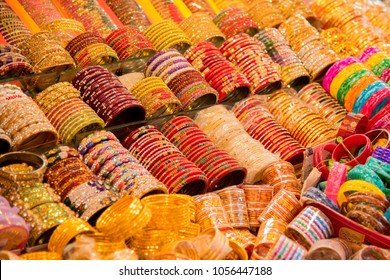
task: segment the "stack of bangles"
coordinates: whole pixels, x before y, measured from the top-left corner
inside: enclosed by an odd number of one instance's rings
[[[82,23],[78,21],[71,19],[65,18],[61,18],[56,20],[50,21],[44,24],[42,30],[51,32],[55,34],[57,38],[61,41],[63,47],[66,47],[70,41],[74,39],[76,37],[86,32],[86,31]]]
[[[321,239],[315,242],[311,247],[306,256],[305,260],[346,260],[350,258],[353,253],[352,248],[346,240],[339,238],[333,238],[329,239]]]
[[[251,37],[247,34],[238,34],[226,40],[220,48],[220,50],[225,57],[231,62],[238,67],[252,85],[252,92],[255,94],[267,94],[273,91],[281,88],[282,84],[281,70],[279,65],[272,61],[272,60],[264,49],[261,43]]]
[[[281,160],[270,164],[265,170],[263,174],[263,182],[268,185],[270,185],[273,189],[274,194],[276,194],[282,189],[288,190],[292,193],[298,198],[300,197],[301,193],[301,186],[295,174],[295,170],[294,166],[290,163],[286,161]]]
[[[283,86],[298,86],[308,84],[310,77],[308,72],[301,61],[294,52],[291,48],[286,40],[280,32],[275,28],[267,28],[260,31],[253,37],[263,43],[268,54],[276,64],[277,62],[281,67],[281,74],[283,82]]]
[[[159,51],[172,48],[178,50],[182,53],[190,47],[192,43],[189,37],[179,27],[176,23],[171,20],[163,20],[149,26],[145,31],[144,34],[152,43],[155,48]]]
[[[20,76],[27,75],[33,73],[33,69],[27,58],[21,54],[21,50],[11,45],[7,44],[2,44],[0,47],[0,77],[7,76]]]
[[[143,79],[135,84],[130,88],[130,92],[132,92],[138,100],[140,100],[146,111],[146,118],[149,118],[161,116],[169,114],[173,114],[181,111],[182,107],[181,103],[172,91],[168,87],[160,77],[149,77]]]
[[[184,20],[184,17],[175,4],[174,1],[170,0],[150,0],[151,3],[155,9],[156,9],[163,19],[167,20],[171,20],[176,23],[179,24]]]
[[[281,90],[276,92],[269,98],[267,106],[269,110],[274,116],[276,121],[288,130],[292,136],[296,140],[305,147],[312,145],[319,144],[335,138],[336,132],[322,117],[303,104],[300,100],[285,90]]]
[[[351,56],[355,56],[359,55],[359,50],[352,42],[348,37],[341,29],[334,27],[321,31],[320,36],[321,40],[324,42],[334,50],[341,58],[345,58]]]
[[[28,96],[23,93],[19,87],[5,84],[0,86],[0,128],[4,130],[9,135],[12,140],[12,151],[25,150],[31,148],[50,146],[57,143],[58,139],[58,133],[35,102]]]
[[[80,22],[84,25],[85,29],[105,38],[114,30],[118,28],[113,21],[103,8],[99,5],[99,1],[93,1],[81,0],[75,1],[63,0],[59,0],[55,3],[66,8],[67,13],[69,14],[69,17]]]
[[[214,192],[210,192],[202,195],[198,195],[194,197],[196,206],[196,221],[200,226],[202,231],[210,227],[217,228],[221,230],[233,229],[228,216],[223,205],[220,197]]]
[[[217,260],[224,259],[232,250],[229,240],[223,232],[216,228],[209,228],[201,232],[201,234],[192,240],[192,242],[198,252],[200,260]]]
[[[208,184],[208,180],[203,171],[185,157],[180,150],[176,147],[155,127],[151,125],[147,125],[139,128],[130,133],[123,142],[125,147],[129,149],[130,153],[156,178],[167,186],[169,193],[179,193],[191,195],[203,194],[207,190]]]
[[[36,73],[52,71],[56,71],[60,72],[68,69],[72,69],[76,67],[74,60],[62,45],[60,41],[50,32],[45,31],[41,31],[33,35],[27,40],[21,44],[19,46],[22,51],[22,54],[26,56],[33,67]]]
[[[216,15],[215,12],[208,2],[207,0],[183,0],[183,1],[188,8],[192,13],[202,12],[206,13],[212,18]]]
[[[76,218],[69,219],[58,226],[54,231],[49,240],[48,245],[48,252],[55,252],[62,255],[66,246],[78,235],[83,234],[88,234],[96,232],[96,231],[90,224],[83,220],[75,217]]]
[[[286,231],[286,235],[304,247],[308,250],[316,241],[333,237],[334,231],[333,226],[331,222],[327,216],[320,210],[312,206],[308,206],[302,210],[287,226]]]
[[[249,218],[245,201],[245,193],[242,189],[235,186],[230,186],[216,192],[221,198],[222,203],[229,218],[231,225],[235,228],[246,229],[250,229],[249,222]]]
[[[218,46],[224,42],[225,38],[224,34],[221,31],[214,23],[212,19],[207,13],[198,12],[183,20],[179,25],[179,26],[189,37],[191,41],[195,44],[206,41],[211,42],[215,45]]]
[[[119,19],[123,25],[128,26],[136,27],[139,31],[144,32],[151,24],[148,18],[145,13],[136,0],[107,0],[105,1]]]
[[[375,47],[365,49],[358,58],[362,63],[383,81],[390,84],[390,56]]]
[[[74,87],[81,92],[82,100],[88,104],[104,121],[106,126],[111,126],[145,119],[145,110],[140,101],[135,98],[118,79],[119,78],[101,66],[90,66],[77,73],[72,82]]]
[[[369,119],[373,117],[389,102],[390,90],[390,85],[381,80],[364,65],[360,61],[353,57],[348,57],[334,64],[328,71],[325,76],[323,82],[323,87],[333,97],[338,100],[340,104],[346,108],[348,112],[359,113],[366,115]]]
[[[8,199],[16,193],[18,189],[21,185],[39,182],[43,182],[44,176],[47,166],[47,162],[46,158],[37,154],[29,152],[11,152],[0,156],[0,172],[1,186],[2,186],[0,195],[1,195]]]
[[[228,186],[240,184],[244,181],[246,174],[246,169],[242,166],[225,151],[217,147],[207,136],[194,122],[193,120],[185,116],[177,116],[165,123],[161,129],[164,134],[186,157],[189,160],[201,169],[209,180],[208,185],[207,192],[224,188]]]
[[[242,73],[238,71],[234,65],[223,56],[219,49],[209,42],[201,42],[188,49],[184,54],[185,58],[199,71],[200,71],[207,81],[214,89],[218,91],[218,103],[226,101],[231,101],[240,100],[250,95],[251,91],[251,86],[247,78]]]
[[[84,162],[92,171],[95,175],[104,180],[107,185],[115,192],[119,192],[121,196],[130,194],[139,198],[152,194],[164,194],[168,192],[166,186],[151,175],[149,171],[144,168],[137,159],[132,156],[120,143],[113,133],[105,131],[97,131],[84,138],[79,144],[78,149],[83,158]]]
[[[230,38],[238,34],[242,33],[246,33],[252,36],[258,32],[259,28],[255,21],[252,20],[246,12],[238,7],[231,6],[223,10],[215,16],[213,20],[215,24],[222,32],[226,37],[226,38]]]
[[[138,57],[142,57],[154,55],[156,51],[150,40],[143,35],[138,29],[134,27],[127,26],[122,28],[117,29],[108,36],[105,39],[108,45],[117,53],[119,60],[126,60],[132,58]]]
[[[96,114],[94,110],[80,99],[80,92],[71,84],[67,82],[61,82],[49,87],[37,95],[36,102],[40,105],[42,110],[59,133],[62,143],[67,144],[73,143],[74,140],[77,134],[88,131],[91,131],[104,128],[104,121]]]
[[[273,153],[280,154],[281,158],[294,164],[302,162],[303,158],[304,147],[295,140],[286,129],[279,124],[268,110],[263,102],[255,96],[253,96],[235,104],[232,110],[247,132],[251,137],[259,141],[265,148]]]
[[[338,55],[328,46],[320,40],[319,32],[301,15],[297,14],[297,15],[292,16],[279,26],[279,30],[287,40],[295,53],[296,53],[301,60],[311,76],[311,81],[317,81],[322,79],[329,67],[339,60]]]
[[[119,59],[117,54],[110,46],[106,44],[104,39],[98,35],[90,32],[85,32],[75,37],[66,45],[66,49],[73,58],[79,68],[83,68],[88,66],[95,65],[103,64],[116,61]]]
[[[249,221],[250,228],[257,231],[260,226],[260,224],[257,219],[262,212],[267,206],[271,200],[273,196],[273,188],[268,185],[263,184],[261,185],[241,185],[241,187],[244,191],[245,195],[245,199],[247,206]]]
[[[130,238],[145,227],[151,219],[152,215],[151,211],[148,206],[143,203],[140,199],[131,195],[129,195],[122,198],[105,210],[99,218],[96,224],[96,229],[109,237],[114,241],[124,241]]]
[[[14,46],[19,47],[20,44],[24,42],[30,38],[32,34],[28,27],[20,20],[18,16],[8,4],[4,0],[0,4],[1,11],[0,13],[0,17],[2,24],[0,28],[0,32],[2,36],[6,42]]]
[[[256,0],[249,5],[247,10],[248,14],[257,24],[260,30],[263,30],[264,28],[275,27],[277,28],[285,19],[283,15],[276,5],[273,4],[272,1]]]
[[[153,76],[160,77],[164,82],[172,91],[181,102],[183,110],[188,110],[195,109],[200,107],[212,105],[217,103],[218,94],[207,82],[200,72],[195,69],[185,58],[180,52],[174,49],[170,49],[159,52],[148,60],[145,71],[145,76],[149,77]]]
[[[179,231],[187,228],[190,223],[190,212],[188,211],[190,200],[185,197],[188,195],[174,194],[163,194],[159,195],[155,195],[146,197],[140,200],[151,210],[152,217],[147,226],[147,229],[156,230],[168,230],[172,232],[177,236],[179,235]]]
[[[274,195],[270,202],[257,219],[261,224],[267,220],[271,218],[275,219],[280,220],[286,223],[290,223],[294,218],[302,209],[302,204],[299,199],[295,195],[295,194],[287,190],[282,188]]]
[[[271,218],[264,221],[261,225],[257,233],[257,238],[256,236],[255,244],[251,258],[251,260],[263,260],[266,258],[269,251],[273,244],[278,241],[278,240],[285,232],[287,225],[286,223],[277,219]]]
[[[23,210],[23,214],[32,226],[30,232],[29,241],[29,245],[33,246],[45,244],[48,242],[53,231],[58,225],[71,218],[75,217],[75,213],[68,207],[64,204],[60,202],[58,196],[56,196],[47,184],[38,183],[34,183],[29,185],[26,184],[21,187],[13,198],[13,201]]]
[[[195,122],[202,131],[218,146],[226,151],[230,155],[238,161],[241,165],[247,169],[247,175],[244,182],[248,184],[252,184],[261,180],[264,170],[270,163],[278,161],[280,157],[265,149],[264,147],[260,142],[254,139],[249,135],[236,117],[222,105],[216,105],[199,111],[196,117]]]
[[[41,27],[46,23],[55,20],[61,19],[62,17],[61,13],[59,12],[53,3],[49,0],[43,0],[38,4],[37,2],[30,0],[20,0],[19,2],[29,15],[36,24]]]
[[[297,97],[304,102],[334,128],[338,129],[347,115],[347,111],[334,99],[326,92],[320,84],[316,83],[312,83],[305,86],[298,92]]]
[[[75,211],[80,218],[91,222],[95,220],[101,211],[109,206],[117,199],[117,195],[111,191],[105,183],[100,181],[98,177],[86,166],[82,160],[81,156],[76,149],[68,146],[58,146],[46,152],[45,155],[48,160],[48,168],[46,174],[46,180],[54,190],[61,198],[61,201]]]

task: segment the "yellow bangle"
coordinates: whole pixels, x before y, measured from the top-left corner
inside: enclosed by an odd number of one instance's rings
[[[338,205],[341,206],[347,199],[346,200],[346,195],[350,192],[365,192],[377,194],[381,196],[385,199],[387,199],[385,195],[379,188],[372,184],[362,180],[349,180],[345,182],[341,185],[341,186],[338,193],[337,198]]]
[[[340,71],[334,78],[331,83],[330,88],[330,92],[331,96],[337,100],[337,93],[343,82],[351,75],[356,72],[365,68],[363,64],[359,64],[355,63],[347,66]]]
[[[79,218],[73,218],[64,222],[57,227],[54,231],[50,238],[48,245],[48,251],[55,252],[62,255],[64,249],[69,242],[78,235],[84,233],[89,233],[97,231],[90,225],[85,221]]]

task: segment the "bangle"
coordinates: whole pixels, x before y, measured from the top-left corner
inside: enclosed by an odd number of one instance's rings
[[[62,255],[65,248],[68,243],[79,234],[90,233],[95,231],[88,223],[78,218],[74,218],[66,221],[61,224],[56,228],[51,236],[48,244],[48,248],[50,252],[55,252]]]
[[[325,189],[324,193],[335,203],[337,203],[337,195],[342,184],[346,181],[347,175],[347,168],[345,164],[342,164],[336,161],[337,162],[334,162],[331,168],[328,179]]]
[[[350,166],[355,166],[359,164],[364,164],[368,158],[373,152],[371,140],[363,134],[356,134],[348,137],[342,140],[336,147],[333,151],[332,155],[332,159],[339,162],[344,158],[346,158],[347,162],[345,162],[345,165]],[[360,148],[364,147],[363,151],[360,152]]]
[[[308,249],[317,241],[323,239],[328,239],[333,236],[334,231],[333,226],[331,222],[327,216],[320,210],[312,206],[308,206],[302,210],[288,225],[286,229],[286,236],[291,238],[298,243]]]
[[[355,134],[362,134],[366,132],[367,131],[368,119],[365,115],[357,113],[348,113],[345,117],[341,123],[339,128],[337,132],[337,136],[342,138],[344,139]]]
[[[348,179],[351,180],[362,180],[372,184],[376,186],[388,197],[390,196],[390,190],[386,189],[380,177],[372,170],[364,165],[358,165],[354,167],[348,172]]]
[[[329,164],[325,163],[329,160],[329,158],[325,159],[324,154],[326,152],[331,155],[337,144],[331,143],[328,144],[324,144],[319,147],[314,151],[314,155],[313,162],[315,167],[321,172],[321,176],[323,181],[327,181],[329,174]]]
[[[115,240],[126,240],[148,224],[152,215],[150,209],[137,198],[132,196],[127,196],[120,199],[104,211],[97,221],[96,226],[97,229]],[[131,223],[127,222],[131,221]]]

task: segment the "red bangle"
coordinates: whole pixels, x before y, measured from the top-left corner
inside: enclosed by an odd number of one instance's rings
[[[325,181],[328,179],[329,173],[328,165],[326,164],[325,153],[326,152],[330,153],[331,156],[333,152],[337,145],[333,143],[329,143],[319,146],[314,152],[314,157],[313,159],[314,165],[321,173],[322,180]]]
[[[349,161],[345,163],[348,166],[355,166],[359,164],[365,164],[366,160],[372,155],[373,149],[371,141],[366,135],[362,134],[356,134],[348,137],[342,140],[336,147],[333,151],[332,156],[332,160],[340,162],[344,158],[348,158]],[[364,147],[363,151],[359,152],[362,147]]]
[[[362,114],[348,113],[344,118],[339,127],[337,134],[338,137],[342,137],[343,139],[349,136],[356,134],[362,134],[366,132],[368,123],[368,120],[366,116]]]

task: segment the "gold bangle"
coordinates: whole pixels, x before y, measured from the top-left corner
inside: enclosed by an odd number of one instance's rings
[[[77,218],[73,218],[65,221],[56,228],[50,238],[48,245],[48,251],[55,252],[61,255],[65,248],[68,243],[79,234],[96,232],[96,230],[84,220]]]

